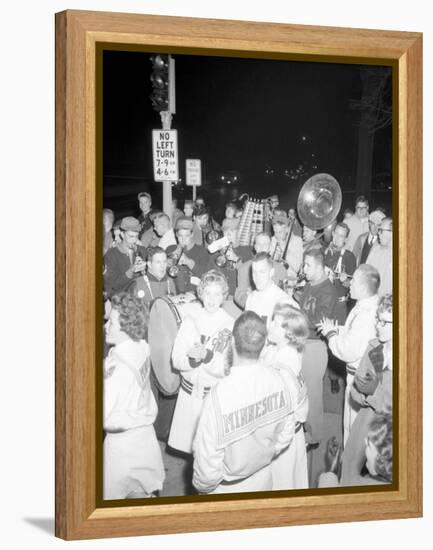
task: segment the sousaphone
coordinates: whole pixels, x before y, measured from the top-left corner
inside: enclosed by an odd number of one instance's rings
[[[337,216],[340,210],[342,202],[342,195],[340,185],[334,177],[325,173],[320,173],[314,175],[305,182],[298,197],[297,208],[299,217],[302,223],[313,230],[319,230],[323,229],[332,223]]]

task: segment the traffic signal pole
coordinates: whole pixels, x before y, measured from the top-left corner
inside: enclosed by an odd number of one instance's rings
[[[170,55],[164,54],[156,54],[150,58],[154,69],[151,76],[153,91],[151,95],[152,107],[160,114],[162,125],[162,130],[171,130],[172,116],[176,112],[175,89],[175,61]],[[172,213],[172,181],[167,181],[163,180],[163,210],[171,219]]]
[[[163,212],[172,218],[172,181],[163,181]],[[172,121],[172,113],[168,111],[161,111],[160,113],[162,124],[162,130],[170,130]]]

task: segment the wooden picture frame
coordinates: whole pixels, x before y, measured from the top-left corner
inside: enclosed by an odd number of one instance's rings
[[[67,11],[56,14],[56,536],[66,539],[76,539],[248,528],[413,517],[422,515],[422,168],[422,34],[413,33],[168,17],[98,12]],[[395,125],[394,176],[398,223],[394,277],[398,286],[398,321],[394,343],[398,364],[398,399],[394,410],[398,424],[396,480],[389,491],[330,489],[290,496],[219,499],[191,499],[187,502],[153,503],[148,505],[108,507],[98,505],[96,476],[99,403],[95,397],[98,361],[95,334],[102,312],[97,274],[101,271],[96,213],[102,206],[95,184],[97,176],[96,117],[99,106],[95,100],[96,51],[101,43],[152,47],[158,51],[212,52],[216,55],[275,57],[300,60],[392,65],[394,72]]]

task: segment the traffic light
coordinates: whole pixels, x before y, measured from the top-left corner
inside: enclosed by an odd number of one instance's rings
[[[175,87],[174,80],[175,76],[174,69],[174,59],[170,56],[166,54],[155,54],[150,57],[152,65],[152,72],[150,78],[153,88],[150,98],[154,109],[156,112],[167,111],[175,114]]]

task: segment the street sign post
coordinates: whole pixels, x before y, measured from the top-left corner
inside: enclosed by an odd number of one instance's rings
[[[186,185],[193,187],[193,201],[197,200],[196,199],[196,187],[201,185],[201,159],[186,159]]]

